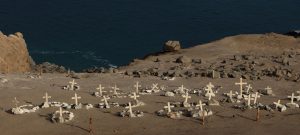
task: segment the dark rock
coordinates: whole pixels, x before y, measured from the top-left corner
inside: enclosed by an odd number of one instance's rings
[[[67,71],[65,68],[65,67],[54,64],[47,62],[43,62],[45,63],[39,64],[34,66],[34,71],[38,72],[42,71],[42,73],[66,73]]]

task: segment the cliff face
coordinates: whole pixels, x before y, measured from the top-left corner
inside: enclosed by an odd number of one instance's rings
[[[32,61],[27,49],[27,46],[23,37],[22,33],[18,32],[14,34],[7,36],[0,32],[0,73],[6,73],[23,72],[27,72],[31,70],[31,65]]]

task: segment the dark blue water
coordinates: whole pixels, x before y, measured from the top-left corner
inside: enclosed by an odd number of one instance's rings
[[[53,62],[74,69],[78,70],[89,67],[96,66],[124,65],[134,58],[140,58],[149,53],[160,51],[164,42],[170,39],[181,41],[183,47],[187,47],[221,38],[225,36],[248,33],[284,32],[295,29],[300,29],[300,16],[299,14],[300,0],[150,0],[61,0],[0,0],[0,30],[7,34],[21,31],[25,37],[31,54],[35,61],[39,63],[45,61]]]

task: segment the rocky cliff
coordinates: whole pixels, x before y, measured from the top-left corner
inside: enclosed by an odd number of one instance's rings
[[[29,55],[27,48],[27,46],[23,37],[22,33],[18,32],[14,34],[8,35],[10,36],[4,35],[1,31],[0,33],[0,73],[6,73],[23,72],[27,72],[31,70],[31,66],[32,62],[31,58]]]

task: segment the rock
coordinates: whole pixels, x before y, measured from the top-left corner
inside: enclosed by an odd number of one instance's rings
[[[298,108],[299,108],[299,105],[295,103],[287,103],[286,106],[293,109]]]
[[[65,67],[54,64],[48,62],[44,62],[44,63],[36,65],[35,65],[33,70],[36,72],[38,72],[42,71],[42,73],[67,73],[67,71]]]
[[[270,89],[267,90],[265,89],[261,90],[259,90],[260,93],[266,95],[274,95],[272,90]]]
[[[172,92],[167,91],[165,94],[166,97],[174,97],[176,95]]]
[[[181,56],[175,60],[177,61],[175,62],[185,64],[190,64],[192,61],[192,59],[186,56]]]
[[[163,48],[164,52],[170,52],[179,51],[181,48],[180,42],[178,41],[172,41],[170,40],[166,42]]]
[[[23,72],[27,72],[31,71],[31,57],[29,56],[29,52],[28,52],[26,43],[23,37],[22,33],[18,32],[14,35],[7,36],[0,32],[0,73],[8,73]]]

